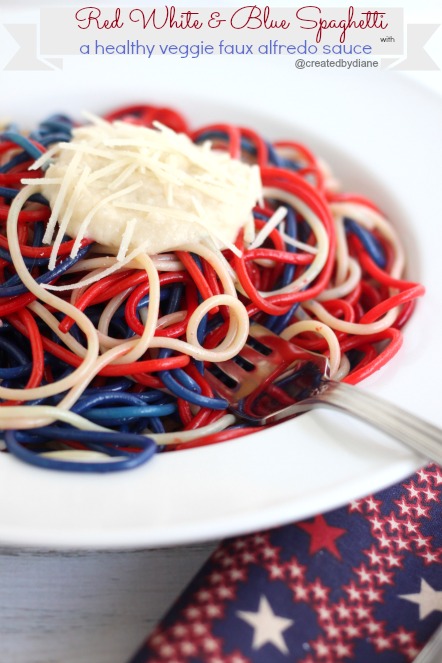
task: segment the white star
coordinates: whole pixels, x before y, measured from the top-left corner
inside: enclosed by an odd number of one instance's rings
[[[381,530],[382,528],[382,521],[378,518],[376,516],[370,519],[370,520],[372,524],[373,530]]]
[[[415,508],[417,517],[422,517],[420,516],[429,517],[428,512],[428,507],[424,507],[420,505],[416,505]]]
[[[316,580],[316,584],[312,585],[312,590],[315,597],[315,598],[320,599],[326,599],[327,597],[327,589],[321,585]]]
[[[253,553],[249,552],[245,552],[241,555],[241,559],[242,563],[246,564],[255,562],[256,560],[256,555]]]
[[[399,537],[395,539],[395,542],[397,546],[398,550],[409,550],[409,542],[405,540],[400,537]]]
[[[205,609],[206,613],[209,618],[213,617],[214,618],[219,617],[221,613],[221,610],[219,606],[211,604],[210,604],[205,607]]]
[[[405,527],[406,527],[408,532],[413,533],[415,533],[418,528],[417,524],[413,523],[410,521],[405,523]]]
[[[187,631],[186,627],[183,625],[179,624],[175,626],[174,626],[172,630],[174,634],[175,635],[179,638],[185,636]]]
[[[325,625],[325,630],[327,631],[329,638],[336,638],[339,636],[340,630],[338,626],[334,624],[330,623],[330,624]]]
[[[252,645],[252,649],[258,649],[267,643],[271,643],[282,653],[288,654],[289,652],[282,633],[291,626],[294,622],[289,619],[275,615],[266,597],[261,595],[259,606],[257,612],[241,611],[237,611],[237,615],[251,626],[254,630]]]
[[[387,520],[387,521],[390,526],[390,528],[392,531],[400,529],[399,528],[401,523],[397,521],[394,515],[392,514]]]
[[[368,622],[365,625],[369,632],[374,634],[380,630],[381,626],[379,623],[372,621]]]
[[[245,576],[244,571],[240,569],[236,568],[233,568],[229,573],[230,578],[232,581],[239,580],[243,580]]]
[[[417,547],[421,548],[426,546],[427,544],[427,537],[418,536],[415,540]]]
[[[426,552],[422,554],[422,557],[429,563],[436,561],[437,561],[438,555],[437,553],[433,553],[430,551],[426,551]]]
[[[390,568],[394,566],[400,567],[400,558],[391,553],[389,553],[389,554],[385,556],[385,560],[386,560]]]
[[[161,656],[165,658],[174,654],[174,649],[171,645],[167,644],[166,644],[162,646],[161,646],[159,650]]]
[[[288,565],[288,570],[291,577],[298,577],[303,575],[303,569],[295,560]]]
[[[273,564],[269,566],[269,571],[271,579],[282,578],[284,577],[284,570],[280,565],[276,564]]]
[[[437,501],[437,494],[429,488],[428,488],[424,491],[423,491],[427,498],[427,501]]]
[[[407,648],[405,653],[409,656],[410,660],[414,660],[419,652],[419,650],[414,647],[410,647],[408,648]]]
[[[371,563],[372,565],[380,563],[382,559],[382,556],[373,548],[372,550],[368,551],[366,551],[366,553],[370,558]]]
[[[308,597],[308,590],[304,587],[300,585],[295,587],[294,588],[294,593],[296,597],[296,599],[300,600],[305,599]]]
[[[412,638],[412,633],[407,631],[403,630],[399,630],[396,634],[396,636],[401,644],[405,644],[411,640]]]
[[[372,511],[378,511],[380,502],[371,497],[366,499],[367,508]]]
[[[336,605],[336,610],[342,620],[350,616],[351,612],[349,608],[343,604],[340,604]]]
[[[349,625],[344,627],[345,632],[346,631],[349,638],[353,638],[361,636],[360,627],[351,624]]]
[[[379,650],[385,650],[391,648],[391,644],[389,639],[385,637],[381,636],[379,636],[379,637],[375,639],[375,643]]]
[[[406,486],[406,488],[409,492],[410,493],[410,497],[414,498],[419,496],[419,492],[420,492],[411,482],[411,484],[410,486]]]
[[[392,584],[391,573],[386,572],[382,570],[379,570],[375,575],[377,576],[379,584]]]
[[[330,619],[332,615],[332,613],[331,609],[326,606],[319,606],[318,608],[318,612],[321,618],[321,619],[326,620]]]
[[[217,595],[222,599],[227,598],[232,598],[233,596],[233,591],[230,587],[220,586],[216,591]]]
[[[381,548],[389,548],[391,545],[391,539],[387,536],[383,534],[379,538],[379,543]]]
[[[213,572],[209,578],[209,579],[212,584],[215,584],[223,580],[223,575],[217,572]]]
[[[402,499],[399,503],[399,501],[396,502],[399,507],[401,510],[401,514],[410,514],[412,509],[412,506],[407,503],[404,496]]]
[[[355,611],[356,613],[360,619],[365,619],[369,617],[370,611],[367,607],[361,606],[357,607],[356,606]]]
[[[196,648],[194,644],[188,641],[184,641],[186,642],[181,643],[180,648],[181,652],[186,656],[190,656],[196,653]]]
[[[365,582],[369,582],[371,578],[371,573],[367,571],[367,570],[364,565],[361,565],[361,568],[355,570],[355,571],[360,578],[361,583]]]
[[[328,655],[330,652],[329,646],[328,646],[323,642],[320,641],[316,643],[313,643],[313,647],[314,647],[319,657],[323,657]]]
[[[335,647],[338,657],[341,658],[345,656],[349,657],[351,652],[348,644],[341,643],[337,643]]]
[[[194,634],[198,636],[201,636],[207,633],[207,626],[201,623],[196,623],[191,625],[191,627]]]
[[[418,593],[406,595],[400,595],[401,598],[419,605],[419,618],[422,620],[434,611],[442,611],[442,591],[438,591],[434,589],[421,577],[421,583],[420,592]]]
[[[381,601],[381,597],[382,593],[381,590],[376,590],[372,588],[369,588],[366,592],[367,597],[368,601],[374,602],[375,601]]]
[[[218,649],[218,644],[215,639],[211,638],[205,638],[203,641],[203,646],[206,651],[210,653],[210,652],[214,653],[213,652]]]

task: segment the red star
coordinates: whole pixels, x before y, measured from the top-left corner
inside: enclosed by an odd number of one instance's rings
[[[299,527],[308,533],[311,537],[309,552],[311,555],[323,549],[327,549],[331,553],[338,559],[341,560],[341,555],[334,542],[340,537],[347,532],[347,530],[340,528],[328,525],[324,517],[322,515],[314,517],[314,521],[298,523],[298,527]]]

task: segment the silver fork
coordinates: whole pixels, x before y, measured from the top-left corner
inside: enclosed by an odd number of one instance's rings
[[[260,325],[252,324],[247,342],[240,354],[234,359],[216,364],[206,371],[207,378],[215,390],[229,402],[229,409],[240,419],[261,426],[271,425],[317,407],[334,408],[363,420],[394,437],[426,458],[442,464],[442,430],[397,406],[356,387],[329,379],[328,358],[305,350],[279,337]]]
[[[427,642],[425,646],[414,660],[413,663],[441,663],[442,659],[442,624],[433,634],[429,641]]]

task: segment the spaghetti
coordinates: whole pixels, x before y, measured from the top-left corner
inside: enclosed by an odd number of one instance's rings
[[[71,239],[65,235],[70,202],[63,212],[42,195],[45,171],[62,144],[70,144],[74,123],[63,115],[49,117],[27,136],[10,126],[0,137],[0,380],[0,427],[4,432],[4,450],[40,467],[80,471],[113,471],[140,465],[158,451],[177,450],[224,441],[252,432],[228,413],[226,401],[214,394],[204,374],[212,364],[238,355],[247,337],[249,320],[255,320],[283,338],[329,357],[332,377],[354,384],[382,367],[401,347],[401,331],[424,287],[403,279],[404,253],[396,231],[371,200],[340,192],[329,170],[303,145],[289,141],[269,143],[251,129],[217,124],[192,131],[178,112],[152,106],[136,106],[116,110],[101,121],[151,127],[165,126],[230,157],[259,167],[264,197],[253,208],[253,226],[239,232],[234,245],[221,246],[215,237],[189,242],[150,256],[143,242],[134,244],[136,217],[126,223],[126,233],[117,249],[94,242],[86,231]],[[115,185],[127,192],[138,188],[129,181],[136,167],[125,163]],[[85,164],[70,198],[78,201],[94,172]],[[196,213],[201,214],[201,203],[195,202]]]

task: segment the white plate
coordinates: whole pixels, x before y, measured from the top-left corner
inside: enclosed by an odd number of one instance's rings
[[[0,114],[34,121],[55,110],[106,110],[117,104],[148,100],[172,104],[184,110],[195,126],[214,120],[230,120],[256,127],[271,138],[292,137],[303,141],[325,156],[348,188],[373,196],[401,229],[409,258],[409,276],[425,283],[428,289],[406,329],[404,345],[396,359],[362,386],[442,425],[438,396],[440,366],[439,341],[442,321],[439,193],[440,189],[440,98],[397,74],[306,73],[264,62],[260,69],[245,64],[214,61],[189,63],[188,76],[184,75],[185,63],[158,62],[149,71],[146,64],[114,63],[66,61],[64,72],[2,73],[2,103]],[[140,469],[117,475],[89,476],[43,471],[28,466],[7,455],[0,454],[0,544],[23,546],[122,548],[179,544],[212,539],[276,525],[325,511],[401,479],[424,461],[368,426],[333,412],[317,411],[263,432],[225,444],[159,456]]]

